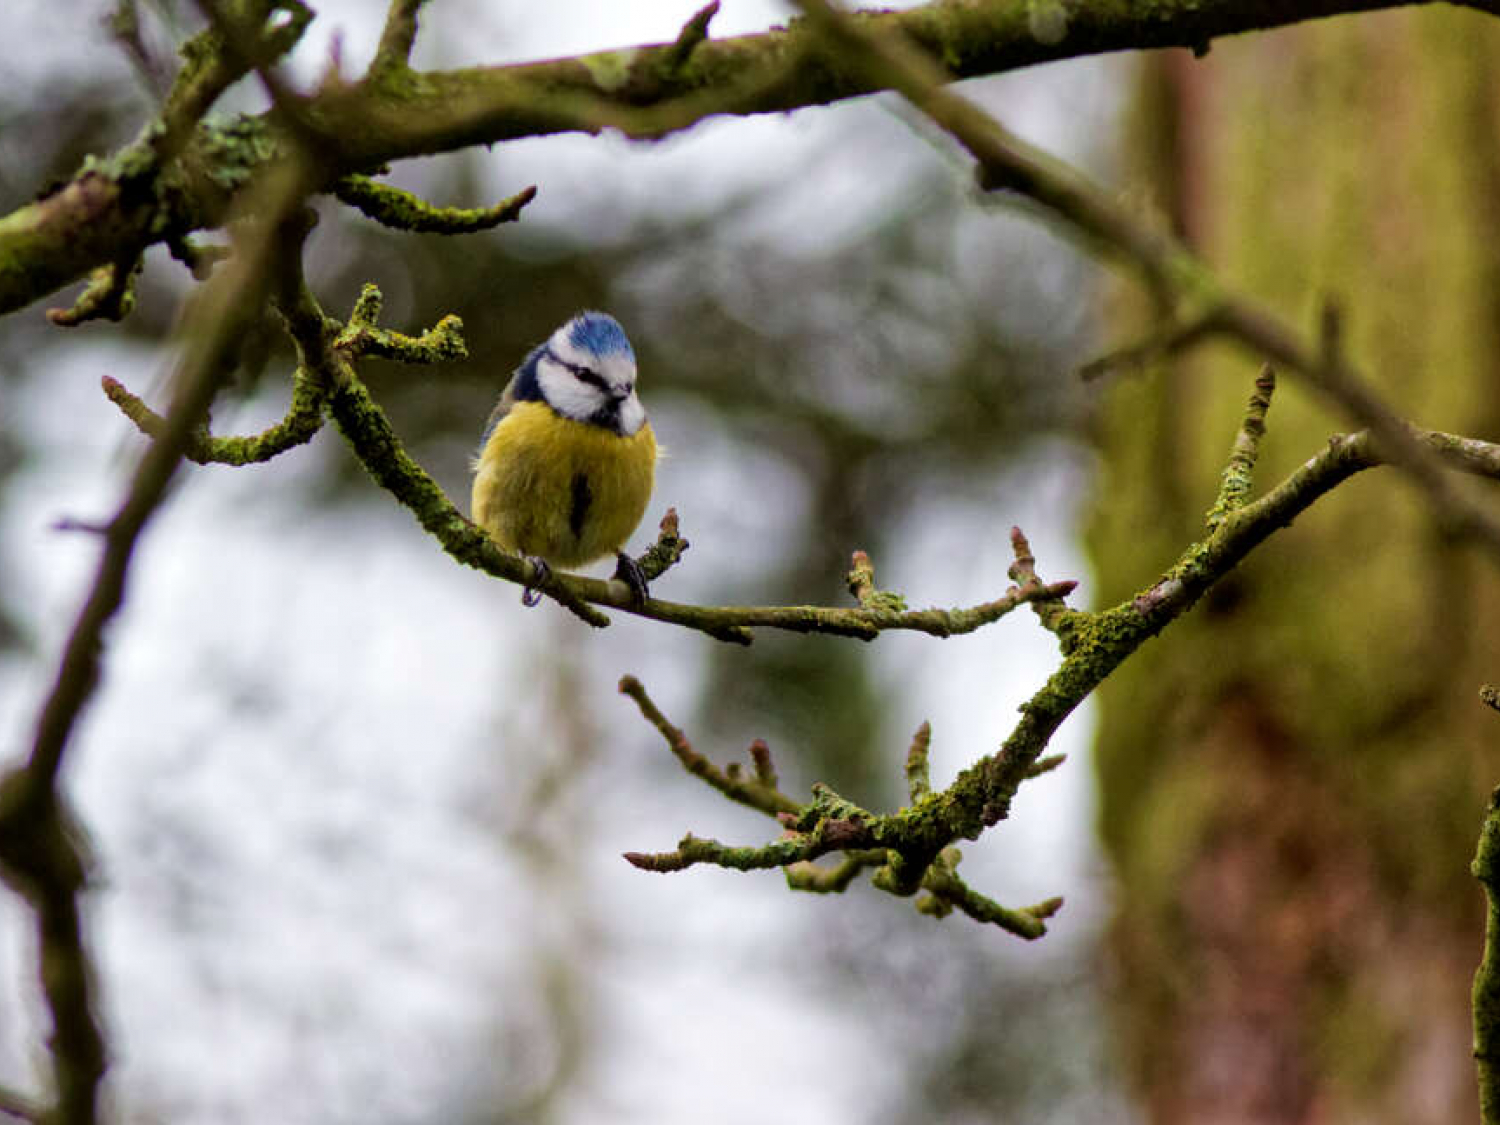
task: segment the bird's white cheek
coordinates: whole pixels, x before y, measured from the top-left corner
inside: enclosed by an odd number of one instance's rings
[[[581,383],[571,375],[543,358],[538,370],[538,380],[547,403],[557,412],[565,417],[581,420],[588,419],[599,407],[603,399],[598,391]]]
[[[633,393],[622,402],[619,411],[619,429],[625,436],[633,435],[639,431],[646,421],[646,411],[636,395]]]

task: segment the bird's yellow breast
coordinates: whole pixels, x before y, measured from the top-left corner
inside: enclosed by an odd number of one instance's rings
[[[649,422],[633,435],[625,436],[599,426],[561,417],[543,402],[517,402],[491,432],[477,460],[472,492],[472,517],[505,548],[565,567],[578,567],[620,550],[641,520],[653,489],[657,447]]]

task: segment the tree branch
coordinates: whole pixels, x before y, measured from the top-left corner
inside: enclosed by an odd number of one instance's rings
[[[368,177],[351,175],[343,178],[334,185],[334,193],[339,200],[355,208],[373,220],[393,229],[423,233],[466,234],[490,229],[503,223],[516,221],[524,207],[536,196],[537,188],[531,186],[491,207],[470,209],[432,206],[411,193],[378,182]]]
[[[419,10],[428,0],[391,0],[384,26],[370,70],[372,74],[383,74],[407,68],[417,33]]]
[[[1244,507],[1251,492],[1254,468],[1258,458],[1260,442],[1265,433],[1265,420],[1275,388],[1275,373],[1270,364],[1265,364],[1255,382],[1255,391],[1250,400],[1223,474],[1220,491],[1205,520],[1207,529],[1211,532],[1231,513]]]
[[[1325,346],[1312,346],[1251,299],[1228,289],[1197,256],[1167,232],[1141,223],[1127,207],[1072,168],[1014,136],[981,108],[944,86],[949,74],[911,42],[868,20],[850,18],[824,0],[797,0],[818,32],[840,50],[867,82],[895,89],[958,141],[975,159],[982,188],[1017,192],[1087,241],[1138,270],[1159,299],[1170,307],[1187,306],[1186,328],[1162,340],[1168,350],[1213,335],[1230,338],[1264,360],[1289,368],[1374,435],[1389,462],[1401,468],[1425,491],[1440,522],[1450,530],[1483,542],[1492,560],[1500,564],[1500,520],[1455,489],[1435,456],[1414,437],[1408,425],[1373,393],[1336,348],[1334,334],[1324,333]],[[1336,319],[1325,313],[1324,326],[1334,325]]]
[[[801,811],[801,804],[778,790],[770,765],[769,753],[762,742],[755,762],[757,777],[753,780],[744,778],[736,763],[722,771],[693,748],[681,730],[670,723],[649,697],[638,679],[627,674],[619,683],[619,691],[633,699],[643,715],[662,735],[672,753],[689,773],[698,777],[730,799],[770,815],[782,812],[797,814]],[[764,779],[769,775],[769,785]]]
[[[53,1021],[49,1042],[55,1100],[45,1119],[82,1125],[96,1121],[99,1086],[107,1065],[106,1041],[93,1009],[94,972],[81,919],[81,904],[90,866],[84,839],[60,789],[59,773],[79,716],[98,684],[105,628],[121,606],[136,542],[162,501],[196,428],[200,426],[225,376],[235,364],[241,339],[259,317],[277,254],[298,254],[307,227],[288,223],[310,185],[306,179],[283,174],[260,186],[258,219],[241,225],[234,263],[200,291],[190,313],[185,352],[174,381],[173,401],[156,438],[141,456],[124,499],[102,533],[104,544],[92,583],[61,655],[54,682],[40,709],[27,762],[0,778],[0,878],[26,899],[36,919],[42,991]]]
[[[1472,992],[1473,1050],[1476,1063],[1482,1123],[1486,1125],[1500,1124],[1500,788],[1491,795],[1471,872],[1483,887],[1486,896],[1487,916],[1483,957],[1475,975]]]
[[[823,30],[796,22],[784,29],[722,39],[699,38],[696,17],[676,41],[541,62],[440,72],[414,72],[405,64],[416,29],[417,0],[393,0],[375,62],[358,84],[331,81],[295,106],[297,120],[319,132],[329,173],[324,188],[345,175],[371,172],[390,161],[564,131],[616,128],[634,136],[657,137],[717,114],[762,114],[827,104],[888,88],[891,82],[817,48]],[[305,21],[288,2],[295,18],[267,35],[250,57],[234,50],[211,28],[183,48],[187,60],[160,119],[142,139],[105,161],[90,161],[67,183],[0,220],[0,313],[19,309],[102,265],[134,258],[144,247],[221,224],[235,196],[268,164],[285,158],[284,138],[270,114],[207,124],[201,117],[223,90],[252,66],[262,68],[300,34]],[[862,16],[862,29],[908,43],[942,64],[939,82],[988,75],[1057,59],[1130,49],[1186,47],[1202,51],[1212,39],[1340,13],[1406,6],[1398,0],[1314,0],[1298,5],[1266,5],[1243,0],[1164,0],[1150,6],[1107,4],[1056,6],[1066,19],[1039,36],[1030,5],[1007,0],[978,0]],[[1107,213],[1094,216],[1104,227],[1115,226]],[[1466,4],[1490,12],[1494,3]]]
[[[466,356],[459,319],[451,315],[417,338],[379,328],[380,290],[367,284],[346,326],[326,317],[302,277],[300,261],[290,256],[277,282],[275,299],[300,354],[293,403],[286,418],[259,436],[244,438],[215,438],[200,429],[189,429],[180,440],[182,454],[201,461],[240,464],[265,460],[313,436],[326,407],[370,476],[412,512],[419,522],[458,562],[544,593],[595,628],[610,622],[597,605],[696,630],[721,640],[748,645],[755,627],[871,639],[888,630],[916,631],[943,637],[971,632],[994,622],[1022,605],[1059,600],[1075,588],[1075,582],[1043,583],[1033,576],[1022,578],[994,600],[969,607],[907,610],[899,595],[865,589],[860,606],[698,606],[650,598],[640,603],[624,581],[596,579],[554,571],[539,575],[529,560],[502,550],[489,535],[462,515],[427,472],[412,458],[356,373],[355,362],[367,353],[413,363],[434,363]],[[656,543],[642,556],[641,565],[653,578],[666,570],[687,549],[671,511]],[[165,422],[114,380],[105,381],[105,391],[146,435],[160,439]]]
[[[257,435],[220,437],[209,434],[206,426],[195,427],[189,434],[183,449],[183,457],[198,464],[223,464],[237,466],[265,462],[280,454],[310,441],[323,426],[325,393],[300,367],[293,376],[292,401],[284,418]],[[167,430],[167,421],[111,376],[102,376],[101,385],[107,397],[147,436],[158,438]]]
[[[911,804],[895,813],[876,817],[815,783],[812,800],[793,813],[781,806],[788,798],[772,785],[776,803],[746,792],[687,746],[685,736],[642,701],[645,693],[633,679],[622,683],[688,770],[737,800],[775,815],[789,832],[770,844],[737,847],[687,834],[670,853],[628,853],[629,862],[647,871],[669,872],[704,863],[744,870],[783,867],[797,889],[842,890],[866,868],[875,867],[873,886],[901,896],[926,891],[917,908],[940,917],[955,910],[1023,937],[1037,937],[1046,929],[1041,921],[1061,904],[1054,899],[1020,912],[1002,907],[967,887],[957,875],[955,841],[974,838],[1006,817],[1019,785],[1061,764],[1061,758],[1041,756],[1060,724],[1098,684],[1145,642],[1190,608],[1253,549],[1344,480],[1387,460],[1369,432],[1331,438],[1328,447],[1256,501],[1249,500],[1253,470],[1275,379],[1263,369],[1226,462],[1223,488],[1207,523],[1206,538],[1186,548],[1172,568],[1138,596],[1112,608],[1093,612],[1070,609],[1058,594],[1031,602],[1042,624],[1059,637],[1064,659],[1042,689],[1021,707],[1022,717],[999,750],[970,765],[942,792],[931,791],[927,766],[930,732],[924,724],[911,742],[905,769]],[[1453,468],[1500,481],[1500,445],[1412,428],[1412,439]],[[1014,528],[1011,578],[1034,587],[1041,582],[1028,540]],[[872,566],[857,557],[850,586],[862,600],[875,595]],[[814,867],[809,862],[832,852],[844,852],[844,860],[831,868]]]

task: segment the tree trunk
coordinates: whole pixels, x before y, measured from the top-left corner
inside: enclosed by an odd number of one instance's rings
[[[1101,830],[1118,878],[1119,914],[1110,936],[1124,1059],[1152,1122],[1450,1122],[1476,1119],[1467,991],[1481,949],[1482,895],[1467,873],[1488,791],[1500,778],[1500,760],[1485,755],[1500,729],[1475,696],[1480,682],[1500,678],[1500,607],[1492,565],[1444,539],[1409,486],[1385,468],[1340,488],[1258,553],[1188,617],[1135,657],[1100,692]],[[1449,8],[1343,18],[1217,43],[1205,60],[1168,52],[1145,60],[1130,135],[1136,187],[1236,285],[1300,324],[1313,325],[1326,299],[1341,309],[1345,349],[1392,406],[1420,424],[1494,439],[1500,435],[1500,40],[1494,20]],[[1112,387],[1101,415],[1102,491],[1090,530],[1101,604],[1113,604],[1149,582],[1200,529],[1259,360],[1214,350]],[[1276,483],[1349,423],[1286,377],[1269,415],[1257,484]]]

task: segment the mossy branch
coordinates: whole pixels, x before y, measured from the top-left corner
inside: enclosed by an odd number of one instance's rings
[[[634,700],[643,715],[662,735],[672,753],[689,773],[698,777],[733,801],[771,815],[781,812],[796,814],[801,811],[801,804],[776,789],[774,773],[769,773],[769,785],[764,779],[770,769],[769,751],[761,743],[761,753],[754,763],[756,774],[754,779],[745,778],[736,764],[722,771],[703,755],[694,750],[681,730],[671,724],[651,700],[635,676],[626,676],[619,683],[619,691]]]
[[[348,322],[332,341],[331,347],[351,360],[370,355],[411,364],[431,364],[466,360],[468,356],[461,318],[453,314],[442,317],[435,326],[415,337],[378,327],[383,297],[376,286],[366,283]]]
[[[563,131],[617,128],[632,136],[657,137],[716,115],[776,113],[853,98],[895,85],[886,75],[818,48],[824,32],[799,20],[786,28],[717,40],[706,37],[712,5],[691,19],[675,41],[532,63],[437,72],[414,72],[407,63],[417,30],[418,0],[392,0],[376,57],[361,80],[350,83],[335,75],[308,97],[288,97],[267,66],[299,39],[311,15],[300,3],[243,0],[207,6],[211,17],[236,30],[230,43],[215,24],[183,45],[183,65],[158,119],[134,142],[104,160],[90,160],[70,180],[0,220],[0,313],[19,309],[105,264],[133,260],[145,247],[221,225],[245,187],[288,155],[287,134],[317,136],[323,188],[394,161]],[[1195,0],[1168,0],[1149,6],[1096,4],[1068,6],[1064,35],[1037,37],[1025,5],[1008,0],[976,0],[962,5],[939,3],[862,17],[859,27],[911,45],[942,63],[937,78],[945,82],[1101,52],[1175,46],[1200,48],[1214,38],[1350,11],[1401,6],[1404,0],[1313,0],[1299,5],[1203,4]],[[276,91],[276,106],[266,114],[210,122],[204,116],[225,89],[251,70],[259,70]],[[1035,187],[1025,168],[1001,178],[1010,186]],[[273,8],[290,14],[285,23],[265,20]],[[1495,5],[1477,0],[1468,6],[1490,11]]]
[[[371,75],[383,75],[408,68],[410,55],[417,35],[420,9],[428,0],[391,0],[384,26],[370,70]]]
[[[183,451],[184,458],[199,464],[221,464],[237,466],[264,462],[310,441],[323,426],[326,391],[300,366],[293,377],[292,399],[286,415],[279,421],[257,435],[221,437],[210,435],[206,425],[194,429],[188,436]],[[103,376],[100,383],[107,397],[147,436],[159,438],[166,426],[166,421],[113,377]]]
[[[840,860],[831,866],[820,865],[810,860],[798,861],[785,866],[785,877],[789,889],[821,894],[842,893],[866,870],[883,866],[888,856],[884,849],[855,850],[846,851]]]
[[[537,195],[537,187],[531,186],[491,207],[470,209],[435,206],[404,190],[380,183],[366,176],[351,175],[342,178],[334,186],[334,196],[375,221],[393,229],[415,232],[453,235],[474,233],[490,229],[501,224],[518,220],[522,211]]]
[[[1500,1125],[1500,788],[1491,794],[1471,872],[1484,888],[1487,907],[1484,949],[1481,962],[1475,974],[1472,991],[1473,1051],[1476,1064],[1482,1122],[1486,1125]]]
[[[356,374],[355,363],[368,353],[413,363],[435,363],[465,355],[459,318],[448,316],[417,338],[380,329],[376,323],[382,303],[378,288],[366,284],[345,326],[326,317],[305,283],[299,262],[288,265],[274,298],[298,350],[302,369],[327,398],[327,409],[360,462],[372,478],[412,512],[420,524],[458,561],[523,585],[536,584],[530,563],[501,550],[487,534],[462,516],[439,487],[405,449],[386,416]],[[597,627],[609,623],[603,614],[580,601],[569,587],[550,580],[540,588],[588,623]]]
[[[659,73],[663,81],[671,81],[679,75],[697,47],[708,39],[708,25],[721,9],[719,0],[712,1],[696,12],[683,26],[676,40],[662,53],[658,66]]]
[[[636,561],[644,578],[649,582],[654,581],[678,563],[690,545],[689,541],[681,535],[678,515],[675,508],[669,507],[659,524],[658,538]]]
[[[182,62],[156,122],[149,128],[146,141],[158,167],[163,167],[186,147],[198,125],[221,94],[256,66],[270,64],[290,51],[300,40],[313,18],[313,11],[298,0],[241,0],[226,7],[225,15],[247,29],[242,50],[227,42],[218,27],[211,25],[185,42],[179,52]],[[280,10],[287,18],[275,22],[270,17]]]
[[[1245,506],[1252,488],[1254,467],[1258,458],[1260,442],[1265,433],[1265,420],[1275,388],[1275,370],[1266,363],[1255,381],[1255,390],[1250,399],[1229,459],[1223,472],[1220,491],[1205,520],[1207,529],[1211,532],[1231,513]]]
[[[926,893],[916,901],[917,910],[940,918],[956,907],[970,917],[1030,940],[1046,933],[1045,918],[1061,906],[1060,898],[1026,910],[1009,909],[970,889],[956,873],[958,849],[934,847],[927,815],[918,809],[940,803],[924,790],[912,807],[886,817],[871,814],[821,784],[814,784],[809,801],[799,802],[776,787],[763,743],[753,755],[758,780],[746,781],[736,764],[720,769],[693,748],[682,731],[666,719],[634,676],[623,677],[619,690],[632,698],[685,770],[735,801],[775,818],[785,827],[781,838],[763,845],[734,846],[688,833],[670,853],[630,852],[624,858],[641,870],[667,874],[703,863],[743,871],[782,868],[790,889],[818,893],[841,893],[866,871],[874,871],[873,886],[903,898],[920,889]],[[925,754],[929,732],[924,724],[908,757],[908,774],[920,772],[925,787]],[[842,854],[838,862],[826,867],[813,861],[837,851]]]
[[[873,815],[820,785],[794,812],[784,805],[793,799],[770,782],[775,798],[747,800],[737,777],[716,769],[687,745],[685,736],[663,718],[634,679],[622,683],[686,768],[732,798],[775,815],[786,831],[781,838],[765,845],[733,846],[689,834],[669,853],[629,853],[631,864],[661,873],[706,863],[745,871],[781,867],[795,889],[842,890],[865,870],[874,868],[872,886],[902,896],[922,891],[917,908],[940,917],[958,911],[1026,938],[1039,936],[1061,900],[1051,900],[1021,911],[1003,907],[969,888],[956,874],[956,841],[975,838],[1006,817],[1020,785],[1061,765],[1063,757],[1042,755],[1062,721],[1124,660],[1184,612],[1257,546],[1341,482],[1385,461],[1369,432],[1332,438],[1327,448],[1258,499],[1250,500],[1250,475],[1270,403],[1271,375],[1264,369],[1225,467],[1227,484],[1205,538],[1189,547],[1163,576],[1131,600],[1101,611],[1074,610],[1063,601],[1065,591],[1032,600],[1041,623],[1058,637],[1064,658],[1042,689],[1021,707],[1021,718],[1000,748],[969,766],[943,791],[931,790],[927,764],[931,734],[925,723],[913,739],[904,764],[910,805],[886,816]],[[1413,429],[1413,438],[1455,469],[1500,480],[1500,444]],[[1031,545],[1019,529],[1012,529],[1012,579],[1043,591]],[[849,580],[857,598],[874,597],[873,566],[858,556]],[[837,851],[844,857],[833,867],[816,867],[811,861]]]
[[[284,422],[253,438],[214,438],[202,433],[188,441],[194,458],[228,464],[267,459],[314,432],[322,410],[327,409],[369,474],[415,515],[419,523],[458,561],[509,581],[540,590],[595,628],[610,623],[598,605],[697,630],[721,640],[748,644],[754,627],[872,639],[888,629],[915,630],[942,637],[969,632],[1000,619],[1021,605],[1064,597],[1076,583],[1027,580],[989,603],[953,609],[899,610],[884,602],[856,607],[808,606],[696,606],[650,598],[640,604],[623,581],[590,578],[554,571],[539,576],[529,561],[501,550],[487,534],[464,517],[409,453],[357,375],[354,363],[369,354],[415,363],[435,363],[465,355],[459,318],[449,316],[416,338],[377,327],[381,297],[374,285],[366,285],[346,325],[327,319],[303,281],[299,265],[289,266],[276,300],[300,354],[293,406]],[[657,542],[641,557],[641,566],[652,579],[680,559],[687,546],[673,510],[663,522]],[[105,391],[146,434],[152,434],[161,421],[141,401],[110,379]]]
[[[1223,284],[1200,258],[1168,232],[1144,222],[1123,202],[1062,162],[1015,136],[976,104],[947,88],[950,69],[936,61],[944,57],[876,22],[851,18],[824,0],[797,0],[812,26],[864,82],[897,91],[957,141],[975,159],[978,182],[984,190],[1007,193],[1031,203],[1070,234],[1139,273],[1160,303],[1180,314],[1193,342],[1223,337],[1297,375],[1373,434],[1388,462],[1400,468],[1424,490],[1436,518],[1447,530],[1483,543],[1492,561],[1500,565],[1500,519],[1455,487],[1438,459],[1370,388],[1337,347],[1336,317],[1326,308],[1316,339],[1308,339],[1248,297]],[[1168,337],[1164,344],[1179,349],[1187,342]]]
[[[69,309],[55,308],[47,310],[47,319],[59,327],[75,327],[90,320],[101,319],[119,322],[133,310],[135,302],[135,283],[142,265],[141,257],[137,255],[131,260],[111,263],[98,267],[91,273],[89,283]]]
[[[305,396],[281,425],[254,439],[218,439],[202,436],[192,448],[207,461],[259,460],[280,451],[309,424],[311,405],[327,409],[369,474],[407,508],[454,559],[504,579],[542,591],[593,627],[609,624],[599,605],[698,630],[721,640],[748,644],[755,626],[871,639],[889,629],[917,630],[942,637],[971,631],[993,622],[1023,604],[1065,595],[1075,584],[1029,582],[1013,587],[996,600],[971,607],[909,611],[875,607],[767,606],[696,606],[650,598],[640,604],[623,581],[587,578],[555,571],[539,576],[529,561],[501,550],[488,535],[465,518],[408,452],[356,373],[355,361],[369,354],[415,363],[439,362],[465,355],[459,320],[450,316],[416,338],[377,327],[381,298],[377,288],[366,285],[346,325],[340,326],[323,314],[295,266],[276,299],[300,353],[299,382]],[[649,578],[661,575],[687,548],[671,512],[656,542],[641,558]],[[110,396],[149,434],[155,416],[120,387]]]
[[[909,798],[914,804],[929,795],[931,791],[929,763],[929,751],[931,740],[931,724],[924,720],[917,730],[909,747],[905,762],[905,773]]]
[[[959,848],[945,848],[925,872],[922,882],[923,895],[915,903],[917,911],[941,918],[956,909],[977,922],[994,925],[1016,936],[1032,941],[1046,933],[1046,920],[1056,914],[1064,904],[1062,897],[1054,897],[1026,908],[1009,908],[973,890],[956,872],[960,857]]]

